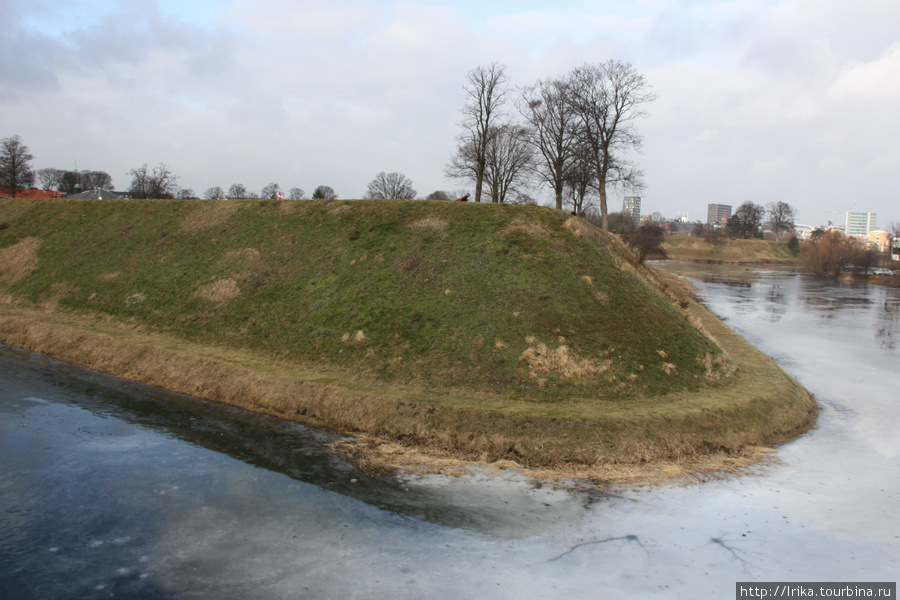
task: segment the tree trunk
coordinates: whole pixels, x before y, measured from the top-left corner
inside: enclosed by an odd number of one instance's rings
[[[600,206],[602,221],[602,229],[604,233],[608,233],[609,229],[609,224],[607,204],[606,186],[601,184],[598,189],[600,201]]]
[[[476,174],[475,199],[473,200],[476,202],[481,202],[481,198],[483,189],[484,171],[484,167],[479,167],[478,171]]]

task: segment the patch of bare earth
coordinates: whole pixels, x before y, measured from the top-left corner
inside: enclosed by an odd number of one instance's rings
[[[536,238],[544,238],[549,237],[551,233],[543,223],[534,221],[521,216],[514,219],[502,232],[506,234],[521,232]]]
[[[0,282],[7,283],[13,283],[28,277],[37,267],[38,261],[37,252],[41,245],[41,239],[34,237],[28,237],[16,244],[0,250]]]
[[[240,290],[235,280],[229,278],[215,281],[215,282],[200,287],[194,294],[206,300],[217,303],[222,303],[227,301],[240,295]]]
[[[611,365],[610,361],[597,362],[588,358],[580,357],[566,345],[561,345],[553,349],[542,343],[537,343],[526,349],[520,356],[520,361],[526,363],[530,368],[533,376],[537,377],[537,372],[556,374],[568,378],[589,376],[604,373]]]
[[[447,220],[436,218],[422,218],[410,224],[409,227],[415,229],[426,229],[436,231],[444,231],[449,225]]]
[[[190,214],[186,216],[181,226],[181,230],[185,232],[197,232],[201,231],[224,224],[236,211],[238,207],[238,203],[231,201],[213,201],[209,203],[198,203],[201,205]]]
[[[222,258],[222,262],[229,265],[245,268],[251,268],[258,267],[261,263],[261,255],[259,251],[254,248],[245,248],[243,249],[230,251],[224,254]]]

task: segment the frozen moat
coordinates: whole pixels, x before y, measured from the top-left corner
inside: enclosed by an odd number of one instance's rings
[[[331,435],[132,384],[8,348],[0,348],[0,587],[3,599],[48,598],[260,598],[731,598],[737,581],[896,581],[900,558],[900,290],[819,282],[789,269],[752,269],[668,264],[693,278],[709,308],[780,364],[816,395],[821,411],[817,428],[779,450],[779,462],[743,477],[649,488],[567,492],[533,484],[515,473],[477,474],[467,478],[419,477],[402,481],[368,477],[325,449]]]

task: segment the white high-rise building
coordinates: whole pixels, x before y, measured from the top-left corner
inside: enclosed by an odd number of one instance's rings
[[[845,235],[852,237],[859,237],[866,238],[870,231],[877,229],[877,213],[850,211],[846,211]]]
[[[634,223],[636,226],[640,224],[641,212],[641,202],[642,198],[639,196],[625,196],[623,200],[623,205],[622,212],[631,215]]]

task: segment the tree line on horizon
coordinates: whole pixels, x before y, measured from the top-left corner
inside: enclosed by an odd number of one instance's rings
[[[7,190],[12,197],[16,197],[21,191],[33,189],[37,183],[43,191],[69,195],[91,190],[116,190],[111,176],[105,171],[47,168],[35,170],[31,168],[31,162],[35,158],[20,136],[16,135],[0,140],[0,188]],[[179,187],[179,177],[163,162],[152,168],[145,163],[129,172],[131,182],[125,193],[132,198],[158,198],[199,199],[193,189]],[[310,198],[302,188],[294,187],[284,191],[278,183],[272,182],[262,188],[259,193],[253,192],[241,183],[234,183],[226,190],[219,186],[209,187],[203,195],[203,199],[276,199],[280,197],[295,200]],[[383,199],[412,199],[416,197],[416,191],[408,177],[396,172],[387,173],[382,170],[369,184],[364,198]],[[322,185],[315,187],[311,199],[337,199],[337,194],[331,186]],[[450,199],[450,194],[437,190],[426,199]]]
[[[645,78],[629,63],[611,60],[600,64],[585,64],[560,77],[538,81],[535,85],[520,89],[515,104],[519,118],[513,118],[506,105],[512,93],[504,65],[479,66],[468,73],[457,151],[444,171],[448,177],[474,183],[474,201],[480,202],[485,191],[493,202],[535,202],[528,192],[534,182],[550,185],[557,210],[563,208],[564,199],[578,215],[593,205],[596,198],[604,230],[608,228],[607,189],[640,190],[643,174],[628,154],[639,151],[642,143],[634,122],[646,115],[642,106],[656,98]],[[156,167],[141,166],[128,172],[133,180],[126,192],[133,197],[196,198],[195,191],[178,186],[178,177],[162,162]],[[111,176],[101,171],[77,172],[55,169],[42,169],[38,172],[43,189],[70,194],[76,189],[113,189]],[[13,156],[13,164],[3,170],[4,186],[15,196],[17,190],[33,186],[38,175],[29,168],[33,157],[18,135],[4,140],[3,154]],[[365,193],[366,198],[416,198],[412,182],[401,173],[378,172]],[[299,187],[283,191],[277,183],[270,183],[257,194],[236,182],[227,191],[218,185],[206,189],[203,198],[305,198],[305,192]],[[330,186],[318,186],[311,197],[337,197]],[[453,199],[450,193],[438,190],[425,199]]]

